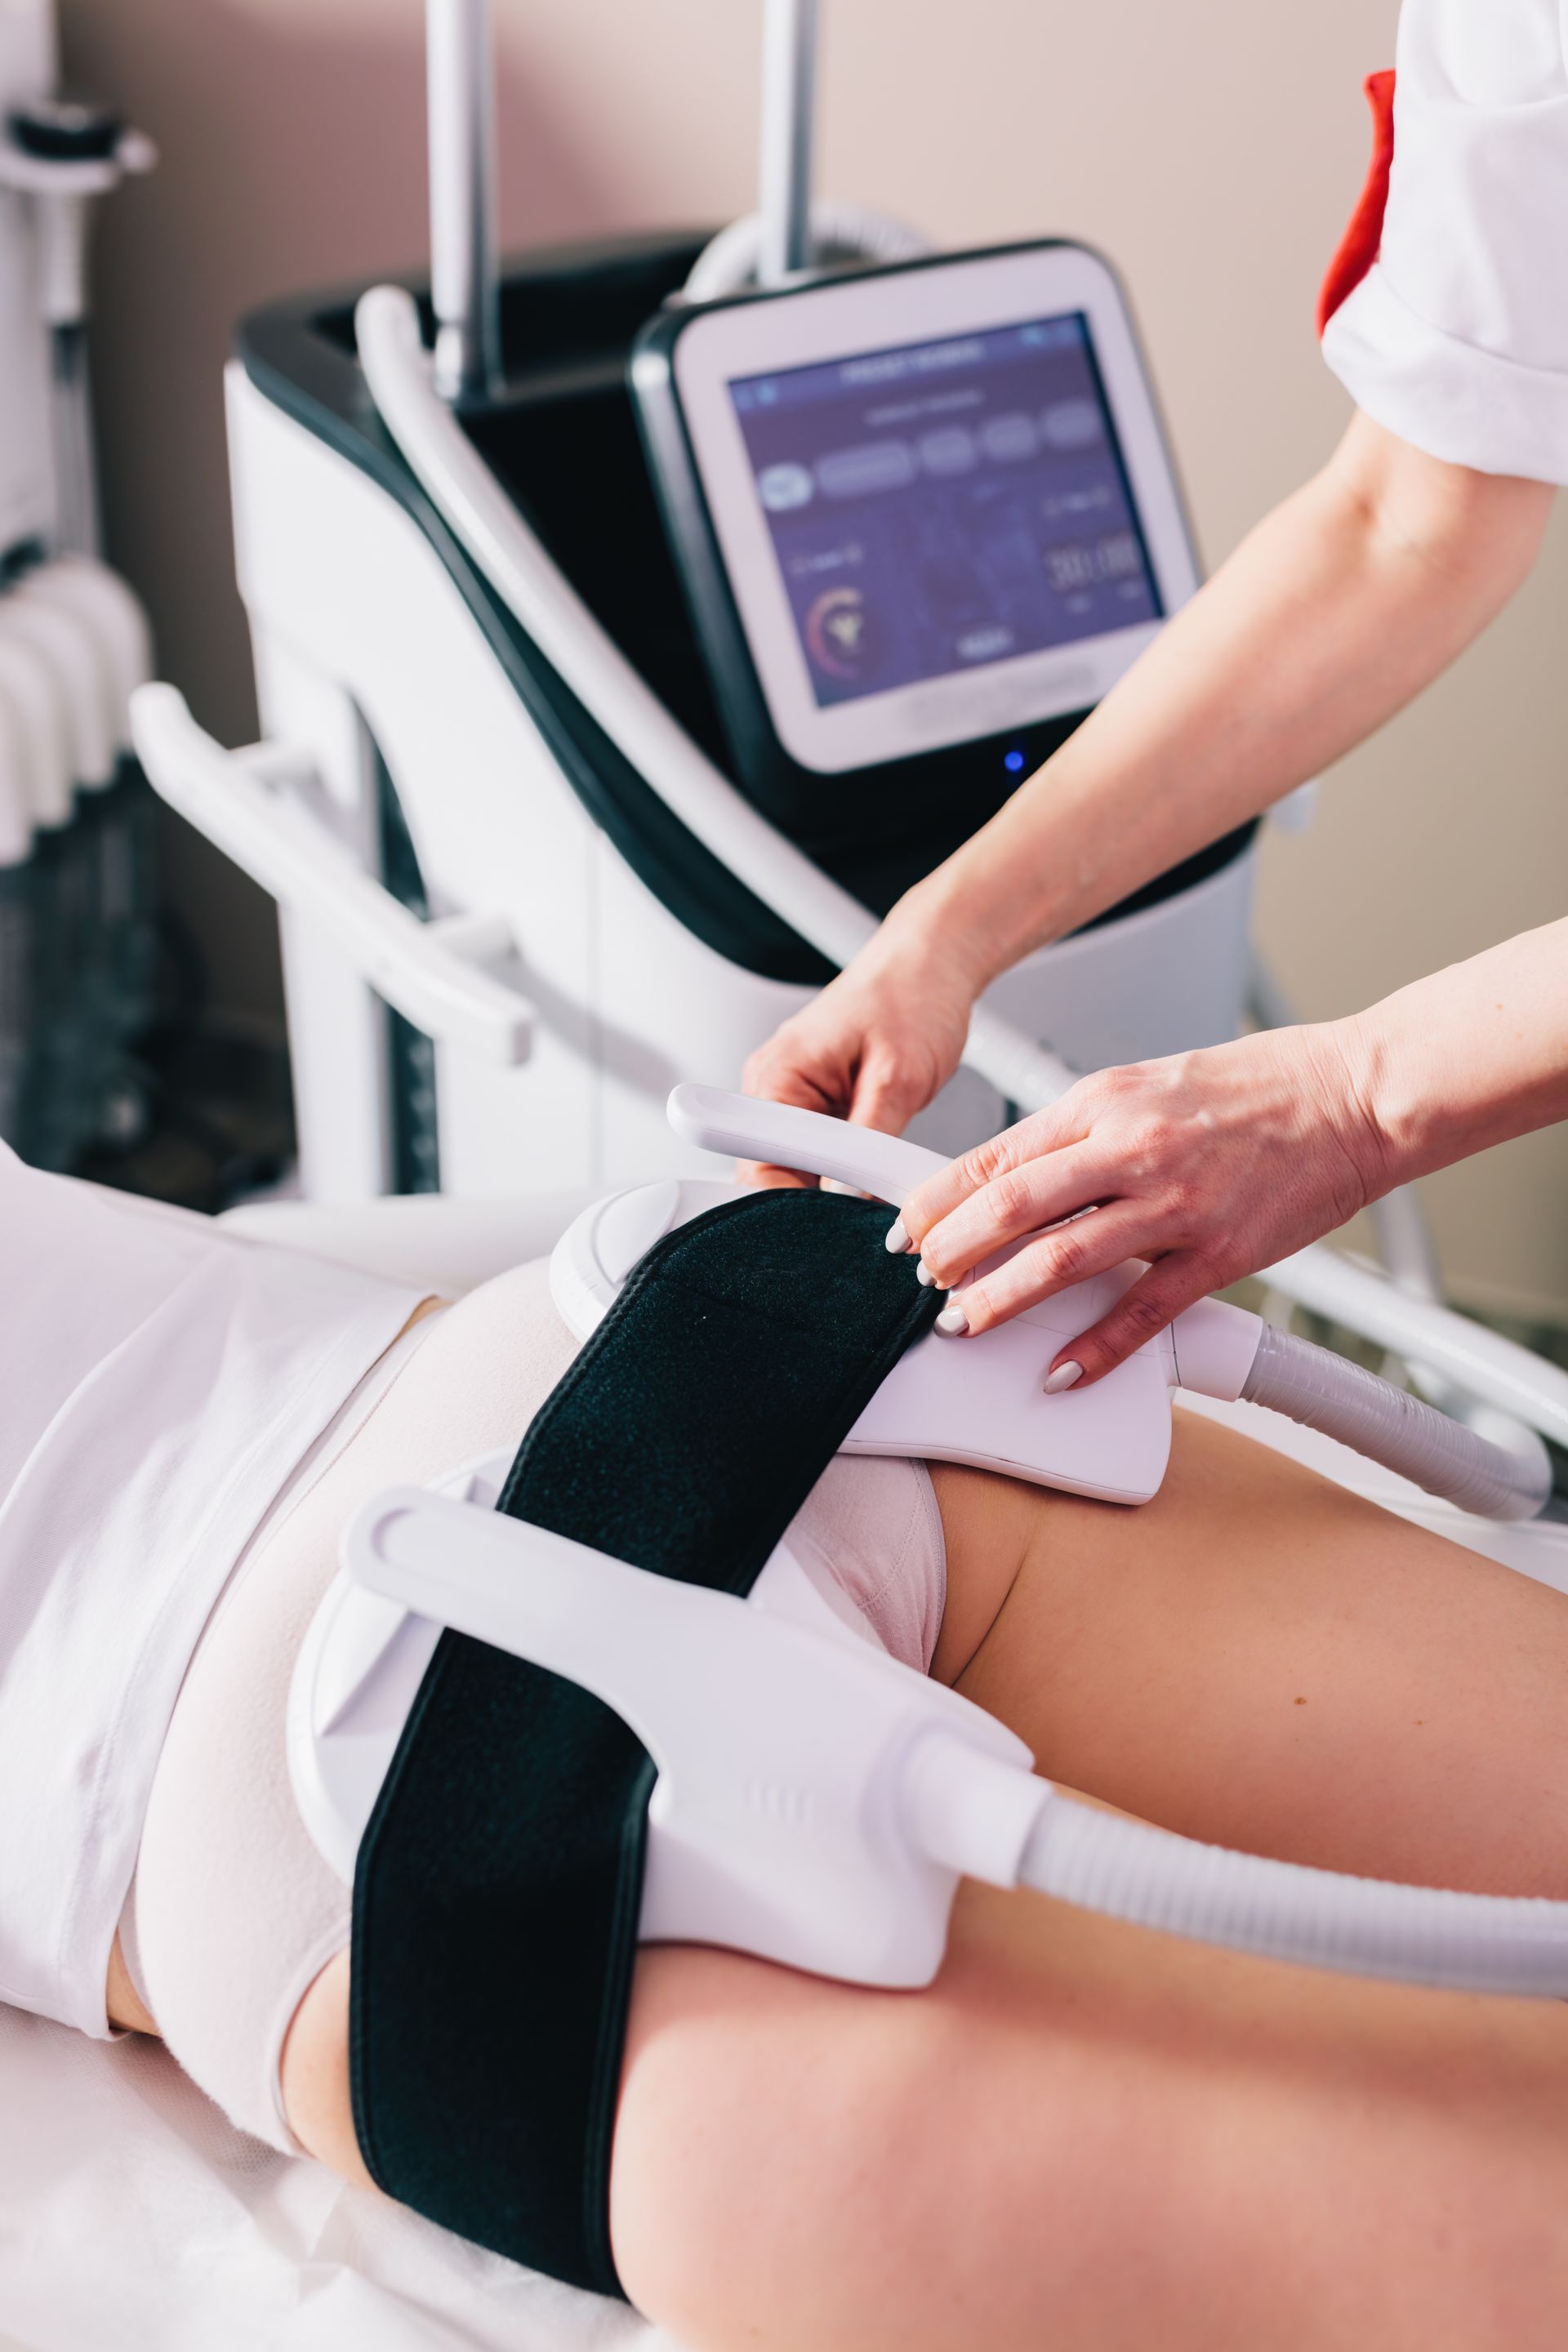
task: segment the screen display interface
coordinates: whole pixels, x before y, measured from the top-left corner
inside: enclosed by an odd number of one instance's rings
[[[734,381],[729,385],[819,707],[1098,636],[1159,617],[1162,609],[1082,313]]]

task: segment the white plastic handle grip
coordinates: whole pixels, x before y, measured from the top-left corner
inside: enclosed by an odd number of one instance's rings
[[[666,1106],[670,1125],[684,1140],[714,1152],[766,1162],[840,1181],[898,1207],[924,1181],[949,1164],[942,1155],[924,1147],[815,1112],[744,1097],[697,1084],[684,1084],[674,1088]]]
[[[417,1028],[438,1041],[507,1066],[525,1060],[531,1045],[533,1009],[512,989],[468,959],[504,951],[510,936],[499,919],[458,916],[447,923],[422,921],[359,866],[348,850],[296,800],[269,785],[258,754],[228,752],[197,726],[177,689],[162,683],[145,686],[132,698],[132,724],[138,755],[160,795],[292,913],[321,925],[370,986]],[[279,747],[268,762],[280,772],[289,765],[289,754]]]

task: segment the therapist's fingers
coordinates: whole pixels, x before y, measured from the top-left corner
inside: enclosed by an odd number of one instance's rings
[[[1034,1240],[953,1295],[951,1304],[963,1311],[969,1333],[978,1336],[1061,1291],[1102,1274],[1138,1255],[1138,1242],[1147,1230],[1147,1219],[1137,1203],[1122,1202],[1079,1217]]]
[[[803,1073],[775,1050],[764,1049],[746,1064],[744,1089],[754,1096],[766,1090],[766,1098],[847,1118],[850,1123],[898,1135],[930,1097],[929,1074],[911,1068],[907,1059],[890,1051],[868,1050],[856,1073],[845,1083],[852,1089],[845,1099],[826,1096],[821,1072]],[[763,1188],[815,1187],[818,1179],[768,1163],[738,1162],[739,1181]]]
[[[1156,1262],[1133,1284],[1109,1314],[1074,1339],[1062,1344],[1047,1372],[1047,1381],[1063,1388],[1087,1386],[1100,1379],[1163,1330],[1173,1320],[1215,1287],[1215,1266],[1195,1251],[1177,1250]]]
[[[932,1072],[929,1065],[916,1066],[905,1055],[875,1045],[867,1050],[857,1075],[848,1116],[850,1123],[898,1136],[931,1097]]]
[[[913,1244],[923,1247],[924,1239],[966,1202],[1007,1176],[1084,1139],[1091,1121],[1079,1086],[1058,1101],[961,1154],[924,1181],[904,1202],[900,1216]]]
[[[1003,1171],[927,1230],[919,1246],[922,1264],[941,1286],[948,1288],[1001,1247],[1026,1234],[1035,1234],[1089,1209],[1102,1209],[1126,1188],[1102,1149],[1091,1143],[1074,1143]]]
[[[788,1024],[748,1057],[742,1072],[742,1091],[751,1097],[843,1118],[848,1111],[853,1082],[851,1070],[835,1056],[813,1059],[797,1050]],[[765,1189],[813,1189],[819,1181],[814,1176],[770,1163],[741,1161],[736,1164],[739,1181]]]
[[[907,1061],[890,1052],[869,1052],[858,1074],[847,1114],[849,1122],[889,1134],[900,1134],[929,1097],[930,1087],[926,1072],[912,1070]],[[740,1181],[763,1188],[816,1187],[819,1180],[773,1164],[744,1162],[738,1164]],[[795,1099],[805,1108],[820,1109],[825,1107],[816,1088],[796,1083],[792,1097],[775,1090],[773,1099]]]

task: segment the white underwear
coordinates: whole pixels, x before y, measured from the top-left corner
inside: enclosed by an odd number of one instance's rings
[[[315,1852],[293,1801],[283,1744],[287,1693],[299,1645],[336,1567],[339,1535],[358,1504],[390,1484],[429,1480],[468,1457],[514,1445],[577,1349],[550,1302],[544,1262],[502,1276],[407,1335],[368,1412],[346,1409],[336,1444],[323,1446],[293,1486],[215,1609],[184,1680],[158,1765],[121,1937],[132,1979],[183,2068],[245,2129],[287,2153],[300,2152],[283,2117],[278,2072],[286,2030],[311,1981],[350,1938],[351,1894]],[[903,1662],[928,1671],[945,1605],[945,1555],[937,1502],[922,1463],[838,1456],[820,1479],[791,1530],[802,1562],[840,1615]]]

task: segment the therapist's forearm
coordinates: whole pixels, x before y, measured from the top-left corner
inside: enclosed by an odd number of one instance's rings
[[[1485,627],[1528,572],[1552,495],[1543,484],[1475,474],[1440,463],[1358,416],[1329,466],[1251,533],[1073,737],[985,828],[902,901],[893,923],[963,958],[977,990],[1034,948],[1070,931],[1273,802],[1359,742],[1414,697]]]
[[[1568,919],[1510,940],[1482,954],[1423,979],[1331,1030],[1356,1106],[1368,1197],[1523,1134],[1568,1118]]]

